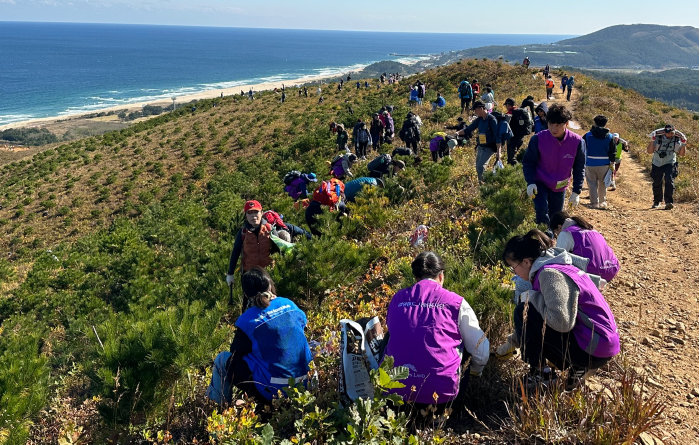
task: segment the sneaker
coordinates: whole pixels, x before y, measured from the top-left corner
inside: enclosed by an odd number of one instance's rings
[[[670,210],[674,208],[674,207],[673,203],[667,203],[665,206],[665,210]]]
[[[549,388],[552,384],[556,382],[557,377],[555,373],[551,368],[547,366],[539,370],[532,371],[527,375],[526,384],[527,388],[531,391],[540,388],[545,389]]]
[[[615,191],[616,190],[616,186],[615,182],[612,182],[609,189],[607,190],[611,191]]]
[[[581,367],[573,366],[568,369],[566,382],[565,383],[565,391],[572,391],[585,381],[585,379],[595,372]]]
[[[590,206],[593,209],[598,209],[599,207],[599,205],[597,203],[593,204],[595,203],[591,203]]]
[[[652,209],[656,209],[660,208],[660,202],[654,202],[652,206],[651,207]]]
[[[601,202],[598,207],[600,209],[606,209],[608,207],[607,202],[603,201],[605,202]]]

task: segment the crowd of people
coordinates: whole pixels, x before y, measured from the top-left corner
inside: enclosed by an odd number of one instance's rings
[[[444,405],[453,402],[463,391],[468,377],[481,375],[491,355],[509,359],[517,349],[528,366],[527,386],[548,385],[561,378],[565,389],[570,391],[620,352],[620,339],[615,319],[602,291],[620,270],[620,263],[603,236],[585,218],[563,211],[568,189],[571,208],[578,206],[585,179],[588,185],[591,209],[607,209],[607,190],[615,190],[615,176],[620,168],[622,151],[628,151],[629,143],[607,128],[607,116],[597,115],[590,130],[582,137],[568,128],[572,112],[563,104],[535,103],[534,97],[528,95],[517,108],[514,98],[506,98],[503,113],[496,111],[493,88],[487,84],[482,96],[477,80],[462,80],[456,88],[462,113],[472,111],[475,116],[467,121],[460,115],[455,124],[429,136],[429,150],[434,163],[451,156],[454,149],[473,140],[476,147],[475,170],[481,182],[492,158],[500,164],[504,145],[509,165],[521,163],[527,194],[533,201],[536,223],[546,226],[546,231],[535,229],[506,241],[501,260],[510,269],[515,284],[512,332],[499,347],[492,348],[472,308],[462,296],[443,287],[447,269],[437,252],[423,251],[410,263],[415,284],[396,292],[389,302],[385,323],[388,329],[385,354],[393,357],[395,366],[404,366],[410,370],[404,387],[390,390],[411,404]],[[272,254],[290,248],[295,240],[323,235],[317,217],[328,210],[340,218],[350,212],[349,206],[367,188],[382,187],[407,167],[397,156],[412,156],[420,163],[423,121],[415,110],[408,112],[397,134],[404,146],[393,148],[392,154],[379,152],[394,141],[394,107],[386,106],[374,113],[368,126],[360,117],[349,134],[343,124],[330,123],[330,134],[335,136],[337,155],[330,161],[326,179],[320,181],[314,172],[290,171],[284,178],[284,191],[304,208],[309,231],[288,222],[271,209],[266,212],[257,200],[245,202],[243,224],[236,236],[226,276],[227,283],[233,287],[235,270],[240,259],[243,313],[236,322],[237,331],[229,350],[216,358],[209,396],[218,402],[231,401],[231,384],[264,402],[273,399],[290,379],[305,380],[312,357],[305,333],[306,315],[289,299],[277,296],[274,284],[265,269],[272,265]],[[647,150],[652,157],[653,208],[673,209],[673,192],[678,156],[685,154],[685,136],[670,124],[653,132]],[[409,103],[422,104],[427,86],[419,79],[410,86]],[[560,87],[570,101],[575,76],[564,76]],[[554,85],[548,65],[544,70],[547,99],[551,96]],[[432,109],[444,107],[446,101],[439,92]],[[396,81],[399,77],[381,75],[380,83]],[[369,160],[365,167],[358,167],[359,162]],[[529,134],[526,150],[520,150]]]

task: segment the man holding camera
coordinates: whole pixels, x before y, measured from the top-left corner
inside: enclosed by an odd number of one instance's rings
[[[677,155],[684,156],[685,152],[686,137],[679,131],[675,130],[674,125],[668,124],[662,129],[656,130],[650,135],[652,139],[647,148],[647,153],[653,154],[652,161],[651,175],[653,182],[652,186],[654,203],[651,208],[656,209],[660,207],[662,199],[665,203],[665,210],[669,210],[673,209],[674,178],[678,175],[678,170]],[[665,181],[665,190],[663,189],[662,181]]]

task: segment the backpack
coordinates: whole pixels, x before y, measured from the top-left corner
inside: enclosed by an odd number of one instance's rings
[[[272,210],[267,210],[262,215],[265,221],[274,226],[281,229],[286,230],[287,227],[283,220],[283,217],[276,212]]]
[[[501,141],[508,141],[513,137],[513,133],[509,125],[510,117],[509,115],[501,113],[497,111],[492,111],[492,115],[496,118],[498,125],[497,129],[501,137]]]
[[[510,126],[514,135],[518,137],[526,136],[532,133],[533,123],[528,112],[524,108],[513,109],[512,116],[510,122]]]
[[[320,186],[314,191],[312,196],[313,200],[317,201],[321,204],[333,208],[340,201],[340,197],[344,192],[345,187],[343,182],[336,178],[331,178],[330,180],[322,182]]]
[[[470,84],[465,81],[463,81],[460,85],[459,90],[459,94],[461,98],[470,98],[471,96],[471,88]]]
[[[367,166],[367,167],[370,172],[372,171],[379,170],[382,166],[390,163],[392,159],[390,154],[382,154],[370,162]]]
[[[301,172],[296,170],[292,170],[285,174],[283,181],[285,185],[289,185],[296,179],[300,177],[301,177]]]

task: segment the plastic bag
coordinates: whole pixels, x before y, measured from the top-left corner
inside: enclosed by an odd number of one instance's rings
[[[341,351],[339,389],[339,393],[347,399],[353,401],[360,397],[367,398],[372,398],[374,394],[374,389],[370,379],[369,370],[378,368],[383,354],[384,344],[384,332],[378,317],[361,319],[356,322],[348,319],[340,320],[341,330]]]
[[[497,171],[504,168],[504,165],[501,160],[499,160],[494,164],[493,168],[492,173],[496,175]]]
[[[611,187],[611,186],[613,183],[613,170],[609,168],[604,178],[604,183],[606,187]]]
[[[411,247],[418,247],[422,245],[427,240],[428,234],[428,228],[424,225],[421,224],[416,228],[410,237],[409,240]]]

